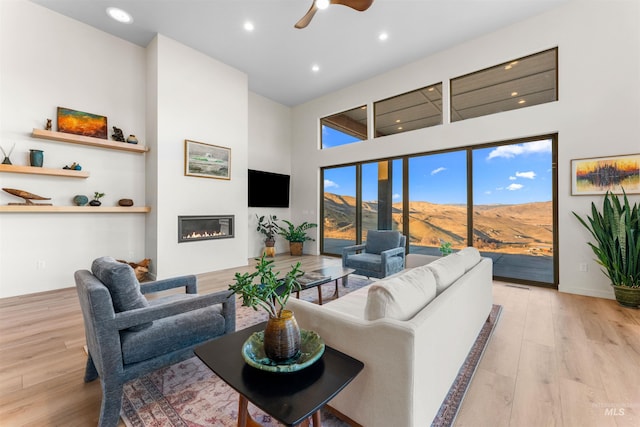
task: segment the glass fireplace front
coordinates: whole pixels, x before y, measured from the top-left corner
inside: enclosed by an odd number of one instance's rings
[[[210,215],[206,216],[178,216],[178,243],[205,240],[229,238],[234,238],[234,215]]]

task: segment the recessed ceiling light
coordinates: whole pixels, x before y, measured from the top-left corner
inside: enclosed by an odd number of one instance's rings
[[[403,130],[403,128],[404,127],[400,126],[396,129],[399,130]]]
[[[133,20],[132,16],[127,12],[121,9],[114,7],[108,7],[106,10],[107,14],[113,19],[117,21],[122,23],[131,24]]]
[[[517,96],[518,94],[519,93],[515,91],[511,93],[511,96]]]
[[[428,90],[430,92],[435,90],[434,87],[429,87]]]
[[[397,123],[400,123],[401,121],[402,120],[398,119],[394,121]]]
[[[384,32],[382,33],[380,33],[378,37],[380,41],[384,41],[388,39],[388,33]]]
[[[503,68],[506,70],[510,70],[512,67],[512,65],[510,64],[508,65],[507,65]]]
[[[243,26],[246,31],[251,32],[255,29],[254,24],[250,21],[246,21]]]
[[[527,102],[523,99],[520,99],[518,102],[518,104],[523,104]]]
[[[365,106],[362,106],[361,108],[362,110],[366,110],[367,108],[366,104]]]
[[[328,0],[316,0],[316,2],[315,3],[317,8],[322,10],[327,8],[329,5],[330,1]]]
[[[320,69],[320,67],[316,64],[315,63],[312,67],[312,71],[314,72],[318,72]]]

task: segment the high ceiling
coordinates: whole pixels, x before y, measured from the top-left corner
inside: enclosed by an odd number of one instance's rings
[[[487,33],[544,12],[570,0],[376,0],[366,12],[358,12],[342,5],[331,5],[328,9],[319,11],[306,29],[295,29],[294,25],[309,9],[312,0],[31,0],[38,4],[143,47],[158,33],[184,44],[246,73],[250,90],[285,105],[294,106]],[[107,16],[106,9],[111,6],[119,7],[133,15],[133,24],[121,24]],[[245,31],[243,24],[250,20],[256,28],[251,32]],[[389,38],[381,42],[378,36],[385,31]],[[320,68],[317,72],[312,71],[313,64]]]

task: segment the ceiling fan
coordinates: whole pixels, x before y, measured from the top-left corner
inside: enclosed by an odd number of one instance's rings
[[[374,0],[314,0],[310,8],[304,16],[295,24],[295,28],[301,29],[306,27],[310,22],[318,9],[324,9],[330,5],[328,4],[337,4],[346,6],[361,12],[367,10],[372,4]]]

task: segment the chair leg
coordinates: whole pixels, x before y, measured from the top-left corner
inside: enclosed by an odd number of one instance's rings
[[[122,404],[123,388],[123,384],[118,381],[107,381],[101,380],[103,393],[100,416],[98,427],[116,427],[119,421]]]
[[[95,367],[95,365],[90,354],[88,354],[85,371],[84,382],[90,382],[98,378],[98,373]]]

